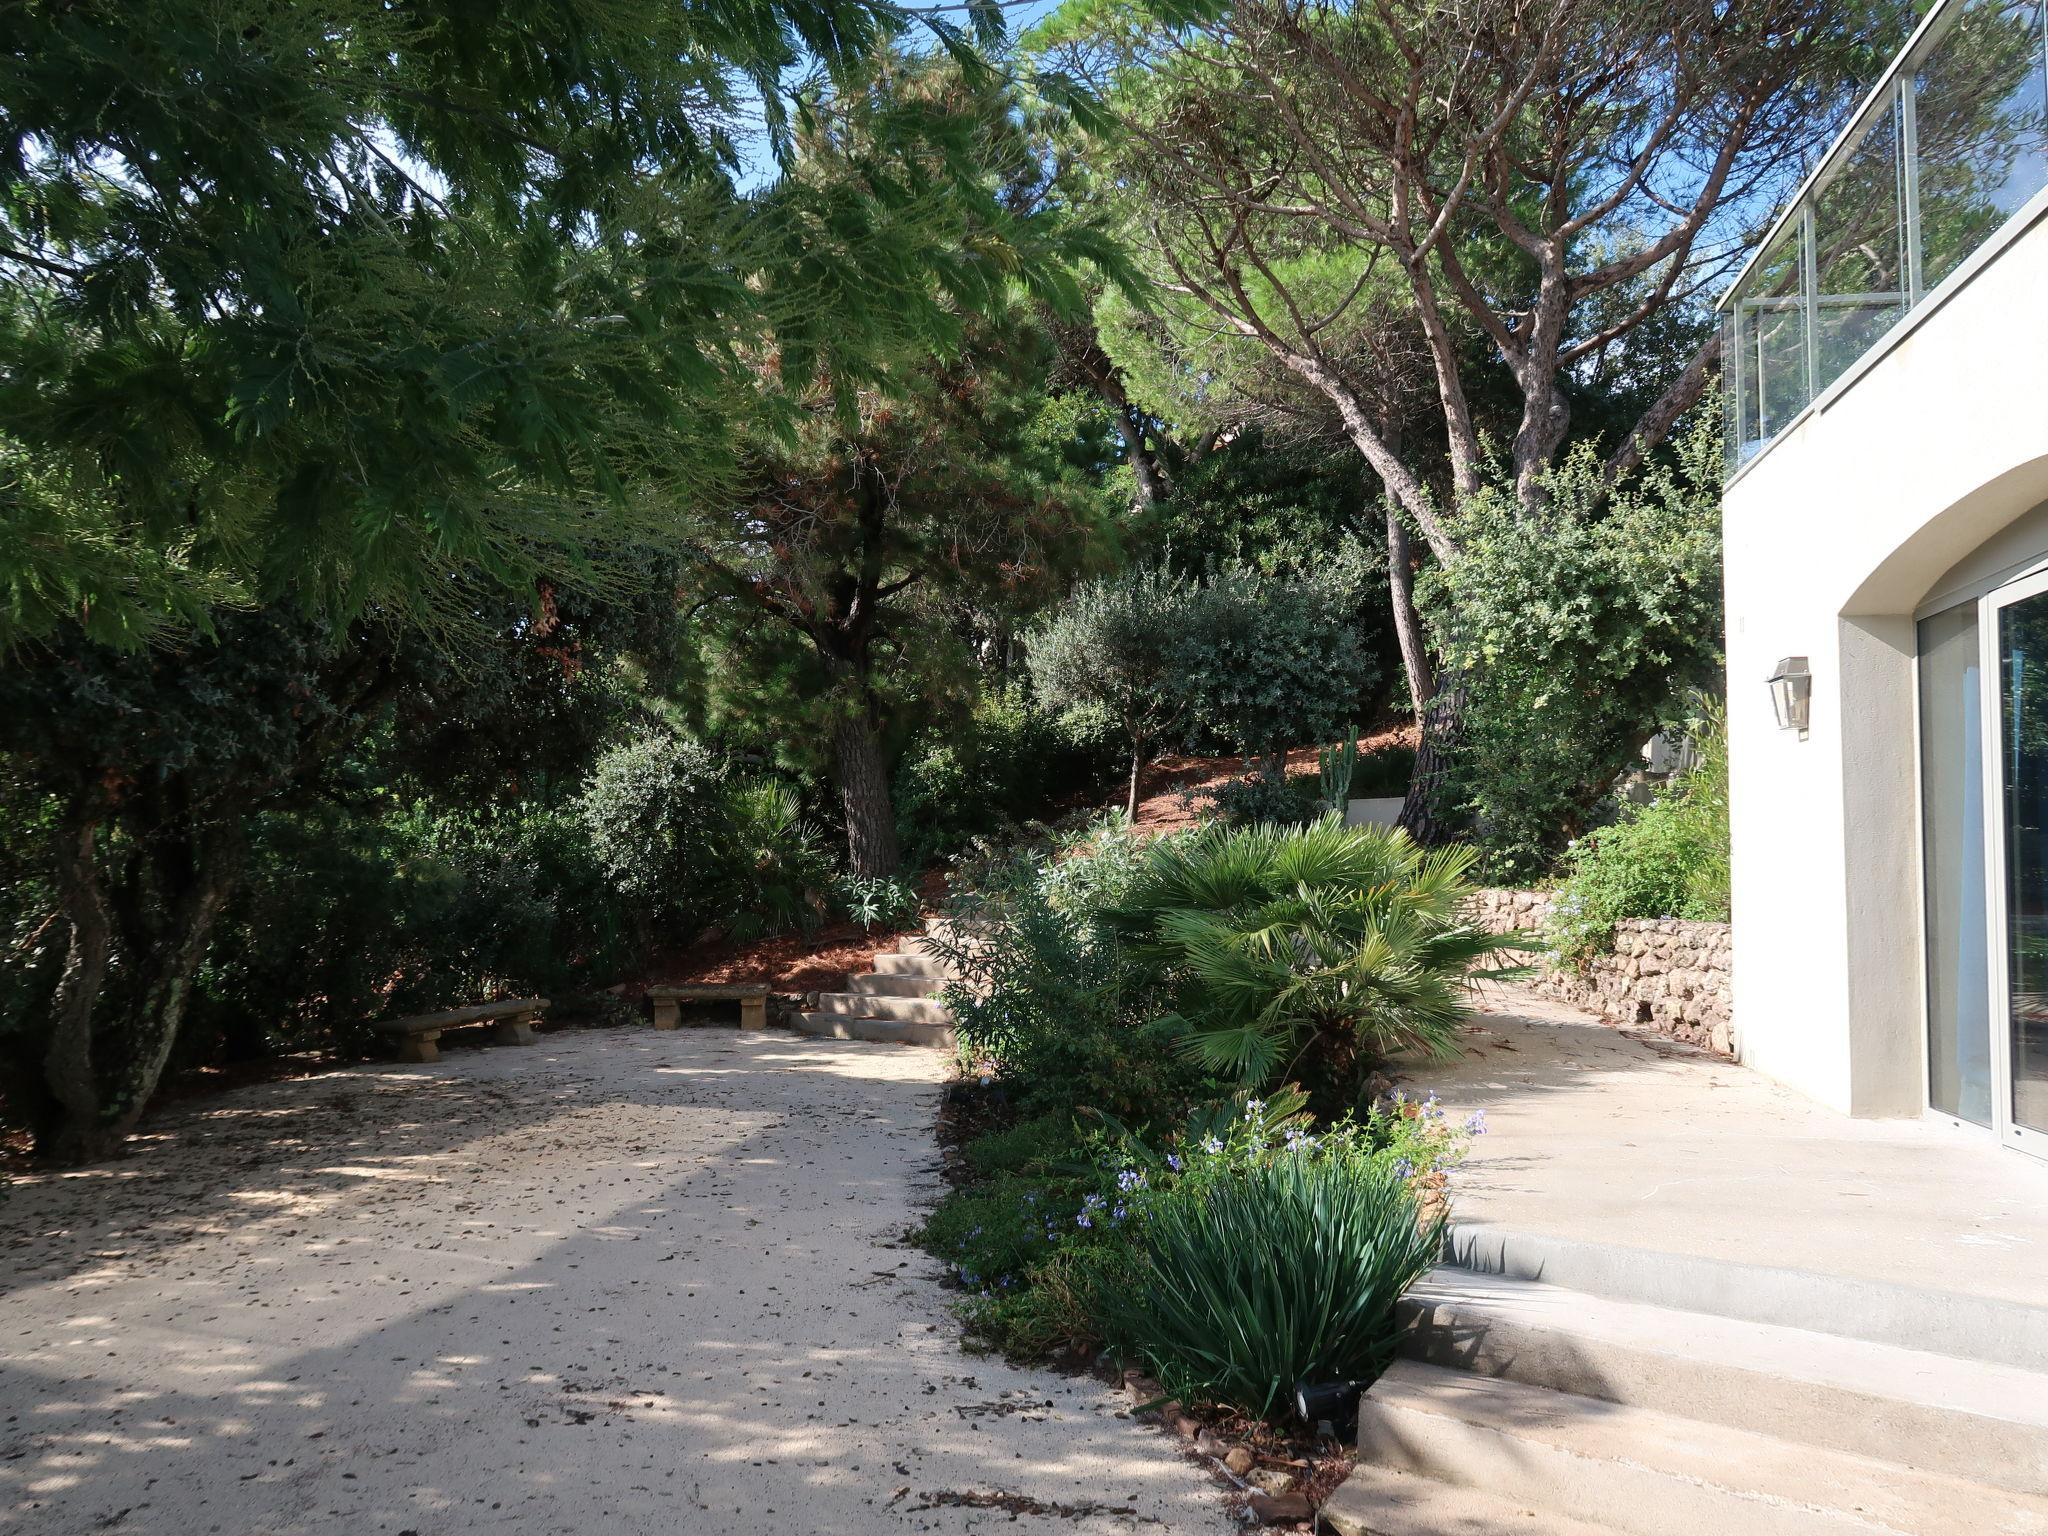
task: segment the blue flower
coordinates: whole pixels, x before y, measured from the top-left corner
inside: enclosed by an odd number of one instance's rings
[[[1298,1127],[1289,1127],[1285,1134],[1286,1144],[1289,1150],[1302,1151],[1313,1148],[1316,1144],[1315,1137]]]
[[[1212,1155],[1222,1153],[1225,1144],[1217,1137],[1212,1135],[1204,1139],[1202,1145],[1204,1150]]]
[[[1118,1203],[1111,1212],[1112,1221],[1120,1223],[1127,1218],[1128,1212],[1125,1205]]]
[[[1126,1193],[1145,1186],[1147,1178],[1140,1170],[1126,1169],[1119,1173],[1117,1180],[1117,1186],[1119,1190]]]
[[[1184,1164],[1182,1159],[1176,1154],[1169,1153],[1165,1159],[1170,1169],[1177,1173],[1183,1170]]]
[[[1397,1160],[1394,1164],[1391,1171],[1397,1179],[1405,1180],[1413,1177],[1414,1169],[1412,1162],[1405,1157]]]
[[[1464,1128],[1468,1133],[1476,1136],[1485,1134],[1487,1130],[1485,1111],[1476,1109],[1467,1120]]]
[[[1247,1101],[1245,1108],[1245,1115],[1247,1119],[1256,1118],[1265,1107],[1264,1101],[1254,1098]]]
[[[1076,1226],[1083,1228],[1092,1228],[1093,1222],[1088,1212],[1084,1211],[1076,1215]]]

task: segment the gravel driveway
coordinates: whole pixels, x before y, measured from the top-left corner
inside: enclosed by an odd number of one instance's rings
[[[16,1185],[0,1202],[0,1531],[32,1533],[534,1533],[893,1533],[909,1531],[1218,1532],[1232,1529],[1215,1490],[1156,1429],[1119,1416],[1119,1403],[1101,1386],[961,1355],[932,1262],[899,1239],[937,1189],[932,1128],[943,1064],[936,1052],[762,1033],[622,1030],[549,1034],[534,1048],[453,1049],[439,1066],[354,1069],[193,1102],[163,1116],[125,1164]]]

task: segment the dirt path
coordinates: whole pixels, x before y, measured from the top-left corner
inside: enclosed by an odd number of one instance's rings
[[[1216,1533],[1230,1528],[1215,1492],[1155,1429],[1127,1420],[1103,1388],[961,1355],[929,1259],[896,1241],[935,1190],[936,1052],[713,1030],[563,1032],[530,1049],[453,1050],[440,1066],[357,1070],[250,1088],[185,1107],[124,1165],[15,1187],[0,1204],[0,1531],[37,1533],[534,1533],[851,1533],[972,1530]]]

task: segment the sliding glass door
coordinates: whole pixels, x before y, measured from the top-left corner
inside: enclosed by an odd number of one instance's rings
[[[1932,1113],[1986,1128],[2005,1144],[2048,1158],[2048,570],[1930,615],[1918,621],[1918,691],[1928,1079],[1928,1102]]]
[[[2048,1155],[2048,576],[2031,578],[1992,596],[1992,613],[1996,636],[1999,810],[2001,824],[1992,847],[2000,864],[2003,946],[2003,1028],[1995,1031],[1994,1089],[2003,1140]]]

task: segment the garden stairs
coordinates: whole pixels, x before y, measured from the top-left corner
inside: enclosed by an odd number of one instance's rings
[[[1855,1533],[1998,1536],[2048,1533],[2048,1285],[2039,1306],[1478,1227],[1453,1232],[1446,1259],[1409,1297],[1404,1354],[1360,1403],[1358,1468],[1321,1512],[1342,1536],[1839,1536]]]
[[[876,955],[872,972],[849,975],[846,991],[816,994],[816,1007],[798,1014],[798,1026],[808,1033],[835,1038],[903,1043],[951,1049],[957,1044],[951,1012],[936,996],[955,974],[947,962],[927,948],[923,937],[912,939],[906,949]],[[943,933],[940,920],[932,918],[925,923],[925,936]]]

